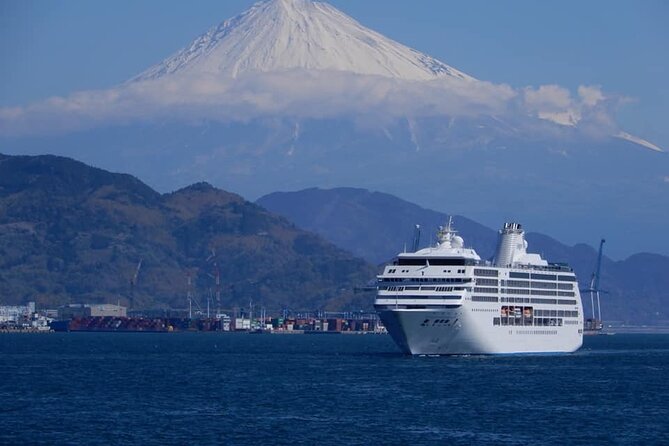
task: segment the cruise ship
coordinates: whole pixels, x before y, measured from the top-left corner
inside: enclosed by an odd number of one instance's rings
[[[583,338],[583,309],[576,277],[572,269],[564,264],[549,263],[538,254],[528,253],[523,229],[519,223],[505,223],[500,231],[495,257],[489,261],[482,260],[475,250],[464,246],[464,241],[453,228],[450,219],[447,225],[438,229],[438,245],[411,252],[400,253],[392,264],[386,265],[382,274],[378,278],[375,308],[393,340],[408,355],[427,355],[558,353],[574,352],[581,347]]]

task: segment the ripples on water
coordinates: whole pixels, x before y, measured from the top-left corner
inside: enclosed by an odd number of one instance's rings
[[[406,444],[510,444],[514,445],[573,444],[663,444],[669,437],[669,335],[623,335],[586,337],[584,347],[573,355],[488,357],[480,356],[410,358],[400,354],[388,336],[287,336],[198,333],[153,334],[91,333],[62,333],[44,335],[0,334],[0,444],[317,444],[321,445]]]

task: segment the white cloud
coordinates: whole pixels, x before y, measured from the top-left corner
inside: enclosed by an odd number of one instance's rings
[[[227,121],[243,121],[274,115],[299,118],[334,118],[348,116],[381,124],[398,119],[418,119],[424,117],[474,117],[483,115],[525,120],[530,116],[562,125],[583,127],[594,133],[615,134],[617,130],[610,111],[611,103],[598,86],[580,86],[575,98],[567,88],[556,85],[547,85],[516,90],[507,85],[474,80],[445,77],[430,81],[399,80],[380,76],[359,75],[345,72],[292,70],[280,72],[251,74],[237,79],[209,76],[172,76],[156,80],[128,82],[112,89],[79,92],[63,98],[57,97],[27,106],[0,109],[0,136],[66,132],[102,125],[169,118],[189,120],[208,119]]]
[[[524,90],[524,100],[529,109],[534,110],[553,111],[558,112],[569,108],[573,105],[573,101],[571,97],[571,93],[565,88],[555,85],[544,85],[536,89],[527,86]]]
[[[527,112],[536,117],[564,126],[578,128],[579,131],[592,137],[607,137],[617,134],[620,130],[614,119],[614,112],[619,105],[624,102],[625,98],[610,97],[604,94],[599,86],[586,86],[582,85],[578,87],[576,96],[572,96],[571,92],[566,88],[556,85],[545,85],[538,88],[529,87],[523,88],[523,104]]]
[[[607,98],[604,95],[599,86],[578,86],[578,94],[582,101],[585,106],[592,107],[596,106],[596,105]]]

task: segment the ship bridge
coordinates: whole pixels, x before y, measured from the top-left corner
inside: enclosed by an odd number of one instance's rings
[[[447,226],[440,226],[437,233],[438,243],[436,246],[424,248],[412,253],[400,253],[395,263],[398,265],[458,265],[473,264],[480,261],[480,257],[473,248],[465,248],[463,238],[459,236],[452,226],[452,218],[449,218]]]

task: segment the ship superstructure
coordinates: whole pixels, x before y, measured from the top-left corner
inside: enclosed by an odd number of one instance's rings
[[[492,261],[482,260],[474,249],[464,247],[464,241],[453,228],[451,219],[447,225],[439,228],[437,245],[409,253],[403,253],[378,276],[378,289],[375,308],[392,338],[405,353],[415,355],[573,352],[582,345],[583,327],[583,315],[581,299],[575,274],[567,265],[549,263],[537,254],[528,253],[523,229],[519,223],[506,223],[500,231],[496,255]]]

